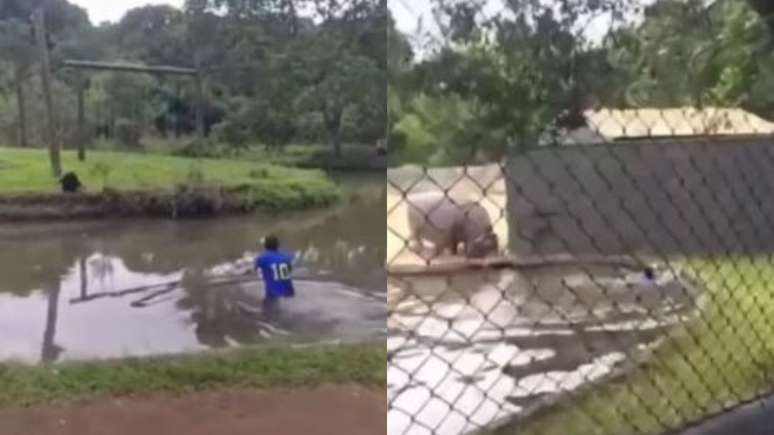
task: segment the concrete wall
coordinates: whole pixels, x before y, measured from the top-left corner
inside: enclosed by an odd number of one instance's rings
[[[624,254],[636,252],[671,254],[774,252],[774,138],[733,141],[672,141],[567,147],[536,150],[510,160],[507,168],[508,202],[511,251],[519,255],[567,253],[580,254]]]

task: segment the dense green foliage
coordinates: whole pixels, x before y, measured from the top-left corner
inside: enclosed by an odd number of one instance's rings
[[[391,87],[388,98],[392,144],[400,150],[401,160],[437,164],[495,160],[508,152],[519,151],[548,141],[554,135],[582,125],[581,111],[595,107],[622,108],[705,106],[741,107],[769,119],[774,118],[772,32],[767,3],[741,0],[643,0],[556,1],[552,9],[544,2],[510,1],[496,14],[487,9],[487,2],[433,0],[439,17],[439,33],[431,47],[417,47],[422,56],[412,58],[406,36],[392,32],[388,67]]]
[[[182,10],[167,6],[148,6],[130,10],[119,22],[92,26],[85,11],[65,0],[50,0],[46,7],[54,66],[64,59],[191,67],[201,66],[205,79],[204,122],[211,142],[237,148],[259,144],[278,149],[289,143],[327,143],[338,153],[343,143],[371,145],[385,134],[384,94],[386,46],[384,37],[386,21],[384,3],[378,0],[273,0],[257,2],[236,2],[217,0],[189,0]],[[56,67],[55,99],[61,133],[67,145],[76,145],[76,97],[78,88],[86,87],[86,111],[92,139],[95,135],[130,148],[142,146],[144,137],[191,137],[195,131],[196,88],[193,79],[182,77],[77,70]],[[35,49],[30,33],[29,15],[36,3],[1,0],[0,11],[0,143],[40,145],[43,120]]]

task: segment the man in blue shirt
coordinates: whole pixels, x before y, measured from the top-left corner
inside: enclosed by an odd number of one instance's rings
[[[284,252],[279,251],[279,242],[276,236],[270,235],[265,238],[264,243],[265,251],[256,257],[254,265],[255,271],[260,270],[266,289],[265,302],[271,302],[284,297],[289,298],[294,296],[295,292],[291,278],[292,268],[292,257]]]

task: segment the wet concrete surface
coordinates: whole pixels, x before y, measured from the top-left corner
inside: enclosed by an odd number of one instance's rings
[[[591,267],[556,266],[519,271],[486,271],[436,276],[390,277],[388,288],[390,305],[388,349],[389,355],[388,378],[388,435],[411,434],[458,435],[485,427],[500,419],[515,416],[546,398],[566,393],[608,374],[632,352],[652,344],[670,328],[686,320],[693,311],[695,299],[700,290],[668,271],[661,272],[655,281],[644,280],[641,272],[606,266]]]
[[[198,221],[115,221],[0,225],[0,360],[45,361],[132,356],[196,351],[205,349],[261,343],[380,340],[385,336],[385,249],[383,237],[385,189],[383,176],[373,175],[347,177],[340,181],[348,197],[343,205],[327,210]],[[262,284],[240,273],[259,249],[259,240],[269,232],[279,236],[284,249],[298,254],[297,297],[283,302],[272,314],[261,310]]]

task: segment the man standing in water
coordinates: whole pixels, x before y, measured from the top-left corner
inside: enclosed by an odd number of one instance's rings
[[[264,240],[264,245],[265,251],[257,256],[254,263],[254,270],[260,270],[265,286],[265,304],[273,304],[280,298],[292,298],[295,294],[295,289],[291,278],[293,258],[289,255],[279,250],[279,242],[277,237],[273,235],[269,235]]]

